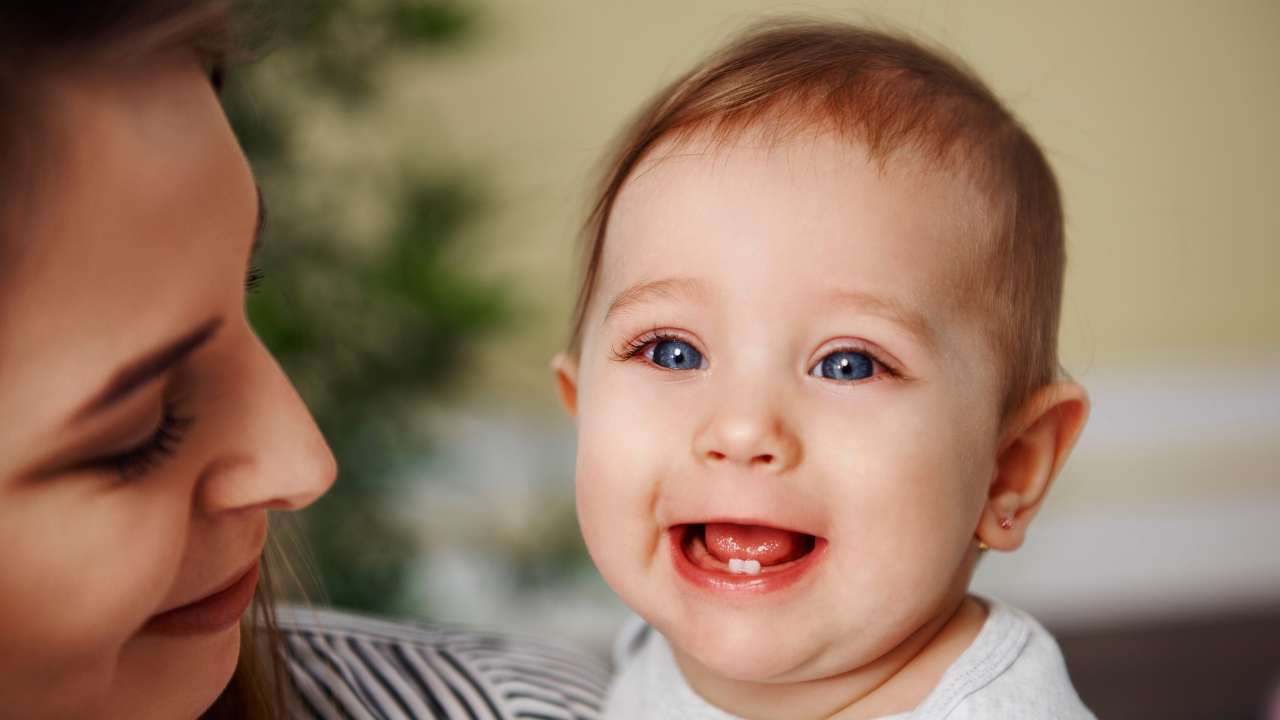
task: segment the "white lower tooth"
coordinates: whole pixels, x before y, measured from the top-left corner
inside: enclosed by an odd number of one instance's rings
[[[728,562],[728,568],[731,573],[740,574],[745,573],[745,563],[743,560],[736,558],[730,558]]]
[[[761,563],[757,560],[753,559],[749,559],[744,561],[742,566],[745,574],[756,575],[761,572]]]

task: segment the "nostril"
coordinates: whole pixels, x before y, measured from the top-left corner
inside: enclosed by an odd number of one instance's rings
[[[712,450],[707,453],[707,457],[712,460],[724,460],[726,457],[724,453],[717,451]]]
[[[761,454],[753,458],[753,462],[767,465],[772,464],[774,459],[774,455],[770,454]]]

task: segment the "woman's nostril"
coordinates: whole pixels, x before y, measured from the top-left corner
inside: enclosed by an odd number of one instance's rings
[[[762,454],[756,456],[753,460],[754,462],[766,465],[772,464],[775,456],[771,454]]]

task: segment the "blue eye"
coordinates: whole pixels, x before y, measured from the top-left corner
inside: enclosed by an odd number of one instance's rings
[[[699,369],[702,364],[702,355],[689,344],[680,340],[669,339],[659,341],[653,345],[652,360],[658,366],[673,370],[690,370]]]
[[[811,371],[811,375],[839,381],[855,381],[872,377],[875,370],[875,362],[871,357],[864,353],[853,351],[836,351],[825,356]]]

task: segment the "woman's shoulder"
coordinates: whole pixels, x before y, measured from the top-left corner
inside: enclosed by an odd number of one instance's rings
[[[602,659],[545,640],[449,626],[379,619],[330,609],[283,606],[276,611],[288,670],[303,711],[310,717],[361,718],[506,718],[510,717],[599,718],[608,678],[608,664]]]

